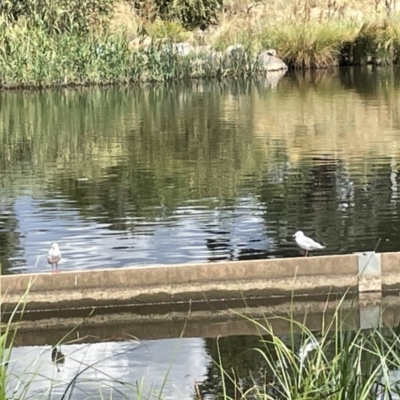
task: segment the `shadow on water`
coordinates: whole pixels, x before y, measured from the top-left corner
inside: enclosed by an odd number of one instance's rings
[[[61,268],[65,270],[150,264],[167,264],[302,256],[291,237],[298,228],[327,246],[320,254],[335,254],[373,250],[381,237],[379,251],[396,251],[400,242],[398,184],[398,162],[400,149],[399,122],[399,72],[395,69],[345,69],[287,74],[273,90],[260,81],[158,85],[143,88],[62,90],[37,93],[0,93],[2,112],[0,127],[1,144],[0,259],[5,274],[49,270],[44,258],[34,268],[38,255],[45,255],[51,242],[59,241],[63,254]]]

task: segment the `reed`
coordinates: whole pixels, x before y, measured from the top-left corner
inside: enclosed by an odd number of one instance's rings
[[[42,28],[30,28],[26,26],[18,26],[0,32],[0,42],[5,44],[4,49],[0,54],[0,79],[2,88],[42,88],[50,86],[124,84],[135,82],[156,82],[198,78],[211,78],[215,77],[252,75],[256,73],[257,59],[246,53],[245,57],[213,57],[206,53],[184,57],[175,52],[170,45],[155,41],[145,48],[131,51],[125,36],[120,33],[112,34],[108,31],[98,34],[93,33],[83,36],[75,31],[68,34],[50,35]]]
[[[8,294],[0,284],[0,365],[0,400],[6,400],[10,399],[10,388],[8,384],[10,376],[9,365],[12,361],[11,356],[12,352],[12,348],[15,342],[18,329],[18,324],[25,309],[26,302],[29,291],[34,281],[34,279],[30,281],[30,282],[25,292],[21,297],[13,310],[5,310],[1,307],[3,296]],[[20,393],[25,394],[25,388],[22,388]],[[0,274],[3,267],[0,264]],[[6,311],[8,311],[8,315],[4,316]],[[14,394],[18,389],[14,388]]]
[[[310,21],[306,23],[294,23],[280,26],[272,29],[268,28],[261,32],[260,40],[264,47],[271,47],[277,49],[279,55],[293,68],[323,68],[340,64],[341,53],[345,43],[354,43],[356,36],[356,27],[347,21],[332,21],[327,24],[321,23],[317,21]]]

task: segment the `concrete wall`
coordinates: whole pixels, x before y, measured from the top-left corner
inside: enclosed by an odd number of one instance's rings
[[[387,290],[394,289],[400,285],[400,252],[393,252],[391,253],[381,253],[381,266],[382,286],[383,290]],[[400,248],[400,242],[399,245]]]
[[[355,294],[358,290],[358,255],[353,255],[330,256],[216,263],[167,266],[137,267],[129,268],[63,272],[59,274],[44,273],[2,276],[0,280],[2,296],[2,311],[11,311],[22,300],[27,310],[64,309],[70,308],[133,304],[150,304],[236,299],[253,297],[298,296],[349,292]],[[387,258],[391,262],[393,256],[400,264],[400,253]]]
[[[125,305],[138,305],[252,298],[261,298],[311,296],[330,293],[352,293],[387,290],[392,290],[400,287],[400,252],[398,253],[374,253],[331,256],[244,261],[219,263],[140,267],[79,271],[67,271],[57,274],[48,273],[1,276],[0,281],[2,313],[12,311],[19,303],[23,303],[27,310],[52,310]],[[368,268],[364,269],[367,262]]]

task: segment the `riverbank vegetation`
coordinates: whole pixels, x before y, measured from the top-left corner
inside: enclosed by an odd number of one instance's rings
[[[400,46],[400,25],[399,6],[394,0],[372,1],[293,0],[289,1],[208,0],[163,2],[156,0],[119,1],[115,0],[68,1],[54,2],[46,0],[34,0],[25,4],[15,0],[10,0],[0,5],[0,79],[2,87],[39,87],[69,85],[104,84],[198,78],[220,78],[228,76],[254,76],[264,71],[264,66],[256,55],[270,48],[276,49],[278,56],[292,68],[310,68],[371,63],[397,63]],[[238,52],[226,51],[229,46],[243,45]],[[172,45],[184,42],[185,46]]]

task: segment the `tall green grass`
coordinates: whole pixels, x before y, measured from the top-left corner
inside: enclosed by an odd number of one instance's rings
[[[324,399],[341,400],[355,399],[360,400],[392,399],[395,394],[400,394],[400,382],[395,382],[393,371],[400,370],[400,342],[398,329],[376,327],[368,330],[353,330],[348,327],[339,303],[333,318],[322,325],[318,331],[311,331],[305,323],[295,321],[293,317],[276,317],[291,327],[288,335],[277,335],[268,320],[256,321],[249,319],[256,327],[259,333],[259,345],[246,351],[247,355],[238,356],[234,364],[240,365],[241,360],[257,359],[258,371],[238,375],[237,369],[232,367],[232,363],[224,362],[218,343],[218,357],[214,361],[215,365],[214,370],[220,373],[222,381],[220,387],[221,399],[318,400]]]
[[[34,281],[34,279],[30,281],[30,282],[25,292],[21,297],[16,305],[12,310],[8,312],[8,315],[5,319],[5,311],[2,305],[3,299],[7,292],[0,284],[0,400],[9,400],[9,394],[7,394],[9,374],[8,367],[11,360],[11,351],[15,341],[18,329],[18,324],[20,319],[24,312],[28,293]],[[0,263],[0,272],[2,268]],[[6,318],[6,323],[3,322]]]
[[[0,85],[4,88],[41,88],[50,86],[124,84],[135,82],[163,81],[230,76],[252,76],[257,70],[257,60],[248,53],[244,56],[214,56],[204,53],[184,57],[176,53],[170,45],[156,42],[146,48],[131,51],[128,42],[123,34],[111,34],[107,31],[82,35],[75,30],[69,33],[51,34],[41,27],[14,26],[9,29],[0,29]]]
[[[354,42],[357,34],[357,27],[345,20],[341,21],[334,20],[327,23],[321,23],[317,21],[310,21],[306,23],[295,23],[282,25],[281,27],[267,28],[262,32],[260,39],[264,47],[270,47],[275,48],[279,51],[279,55],[287,62],[289,66],[296,68],[322,68],[337,65],[339,65],[341,53],[345,43]]]

